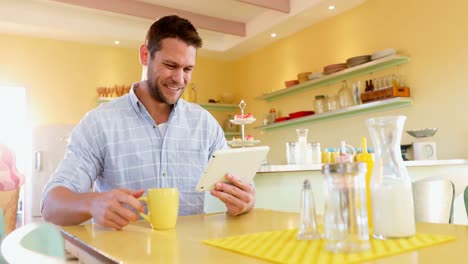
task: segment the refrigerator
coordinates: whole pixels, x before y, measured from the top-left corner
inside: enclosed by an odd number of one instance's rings
[[[64,124],[52,124],[48,125],[44,125],[33,128],[32,141],[32,170],[26,178],[23,200],[23,220],[25,224],[33,222],[39,222],[43,221],[40,210],[41,206],[41,201],[42,191],[45,185],[57,167],[60,162],[64,157],[66,151],[66,147],[74,125]]]

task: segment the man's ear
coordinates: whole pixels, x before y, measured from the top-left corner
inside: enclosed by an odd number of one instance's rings
[[[140,46],[139,55],[140,63],[144,66],[148,66],[148,64],[150,56],[149,51],[146,45],[144,44]]]

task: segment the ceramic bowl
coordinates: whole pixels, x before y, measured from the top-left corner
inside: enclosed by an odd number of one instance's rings
[[[299,84],[299,81],[297,80],[287,80],[289,81],[285,81],[285,86],[288,87],[293,86]]]
[[[437,132],[438,128],[426,128],[422,129],[408,130],[406,132],[412,136],[418,138],[426,137],[430,137],[434,135]]]

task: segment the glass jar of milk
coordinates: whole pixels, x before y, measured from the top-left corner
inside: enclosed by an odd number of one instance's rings
[[[375,161],[371,179],[371,198],[373,226],[373,236],[380,239],[403,238],[415,235],[415,221],[412,188],[411,181],[401,155],[400,144],[403,128],[406,116],[383,116],[385,117],[372,118],[367,120],[367,124],[375,149]]]
[[[296,164],[302,165],[310,163],[311,162],[307,159],[311,156],[309,155],[308,154],[308,147],[307,138],[309,130],[310,129],[296,129],[296,130],[298,137],[298,142],[296,150]]]

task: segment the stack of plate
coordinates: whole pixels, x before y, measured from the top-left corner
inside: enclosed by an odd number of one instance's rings
[[[392,48],[388,48],[380,51],[374,52],[371,57],[372,60],[376,60],[382,58],[396,54],[396,50]]]
[[[315,72],[317,73],[312,73],[308,75],[308,79],[311,80],[319,78],[323,76],[324,74],[321,72]]]
[[[289,118],[291,119],[298,118],[306,116],[315,114],[315,112],[313,111],[298,111],[300,112],[289,113]]]
[[[353,67],[367,62],[371,61],[371,55],[361,55],[363,56],[358,56],[347,59],[347,66],[349,67]]]
[[[340,63],[336,64],[332,64],[324,67],[324,74],[326,75],[337,72],[343,70],[347,68],[347,64],[345,63]]]

